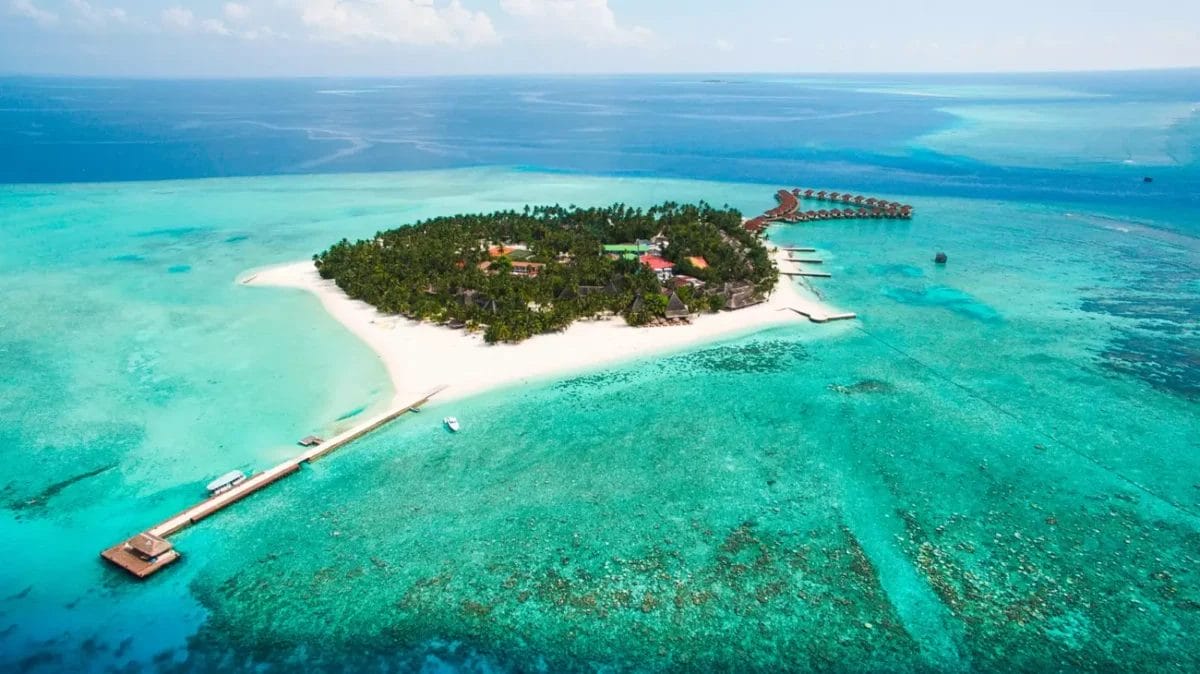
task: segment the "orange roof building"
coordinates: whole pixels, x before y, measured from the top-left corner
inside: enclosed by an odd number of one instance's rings
[[[694,267],[698,269],[706,269],[710,266],[704,257],[696,256],[686,258],[688,261]]]

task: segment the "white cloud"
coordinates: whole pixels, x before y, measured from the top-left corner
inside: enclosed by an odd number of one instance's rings
[[[38,6],[31,0],[11,0],[9,6],[12,13],[32,21],[42,26],[48,26],[56,24],[60,18],[56,13],[44,10]]]
[[[298,0],[292,3],[298,8],[302,22],[320,39],[340,41],[367,41],[419,45],[441,44],[454,45],[479,45],[497,43],[499,38],[487,13],[465,9],[458,0],[441,5],[435,4],[435,0]]]
[[[70,0],[70,5],[74,9],[77,22],[87,28],[99,29],[111,25],[118,25],[130,23],[130,17],[123,8],[97,6],[86,0]]]
[[[614,13],[608,5],[608,0],[500,0],[500,5],[505,12],[528,22],[540,33],[551,37],[580,40],[588,46],[623,45],[635,45],[648,43],[653,37],[652,31],[642,26],[625,26],[618,24]]]
[[[182,7],[174,6],[163,11],[161,17],[162,24],[167,28],[175,31],[208,34],[227,37],[233,35],[233,31],[220,19],[212,18],[198,18],[192,11]]]
[[[174,6],[162,11],[161,17],[163,25],[169,28],[180,30],[190,30],[195,24],[195,15],[189,10],[178,6]]]
[[[223,7],[224,16],[231,21],[238,22],[243,21],[249,17],[251,10],[246,5],[235,2],[226,2]]]
[[[202,20],[198,25],[199,31],[222,36],[229,36],[232,34],[230,30],[222,20],[209,18]]]
[[[715,41],[714,45],[719,51],[728,53],[734,51],[735,47],[733,43],[728,40],[720,38]]]
[[[250,41],[265,40],[286,37],[286,35],[278,32],[268,26],[260,26],[260,27],[249,29],[241,32],[239,35],[242,39]]]

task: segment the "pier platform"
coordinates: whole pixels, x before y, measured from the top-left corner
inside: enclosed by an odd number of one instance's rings
[[[446,388],[441,386],[412,402],[395,407],[311,448],[297,456],[251,476],[247,480],[220,494],[212,496],[196,505],[175,515],[128,540],[108,548],[101,553],[102,558],[139,578],[147,578],[181,557],[166,538],[281,480],[300,471],[302,465],[324,457],[341,447],[378,429],[408,412],[416,410]]]

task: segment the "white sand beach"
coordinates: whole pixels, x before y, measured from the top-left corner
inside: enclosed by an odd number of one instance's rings
[[[700,315],[689,326],[630,328],[621,318],[577,322],[561,333],[539,335],[515,345],[488,345],[480,335],[379,313],[374,307],[346,296],[332,281],[322,279],[310,260],[247,272],[240,281],[243,285],[300,289],[315,294],[327,311],[377,353],[390,375],[397,404],[411,400],[438,386],[448,386],[437,401],[460,398],[499,387],[534,382],[550,377],[677,350],[696,344],[750,332],[768,326],[791,323],[802,329],[833,329],[816,325],[794,312],[794,308],[820,320],[840,313],[788,278],[781,278],[777,289],[766,303],[736,311]],[[777,260],[782,269],[793,268],[781,252]]]

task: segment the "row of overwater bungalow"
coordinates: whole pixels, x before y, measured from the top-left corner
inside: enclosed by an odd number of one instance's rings
[[[810,189],[802,190],[798,188],[791,190],[780,190],[775,194],[779,205],[757,217],[747,220],[743,226],[749,231],[759,235],[773,222],[801,222],[846,219],[911,219],[913,212],[911,205],[848,193]],[[849,207],[801,211],[801,199],[810,199],[818,201],[845,204]]]

